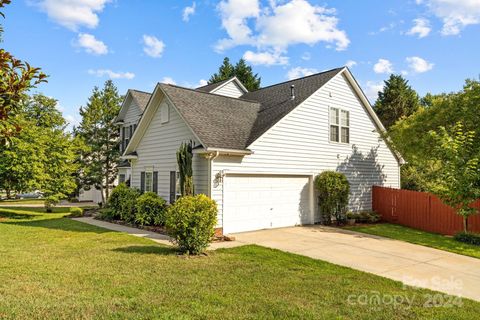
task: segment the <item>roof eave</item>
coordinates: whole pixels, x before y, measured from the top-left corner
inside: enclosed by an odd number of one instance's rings
[[[254,152],[248,149],[236,149],[220,148],[216,148],[208,147],[206,148],[201,148],[192,150],[194,154],[202,154],[217,153],[220,155],[234,155],[239,156],[250,155]]]

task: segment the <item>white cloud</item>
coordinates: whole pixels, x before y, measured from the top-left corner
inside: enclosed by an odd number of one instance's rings
[[[73,127],[78,127],[81,122],[81,118],[79,114],[68,114],[64,116],[64,117],[67,122],[67,131],[73,131]]]
[[[129,72],[115,72],[109,69],[99,69],[95,70],[91,69],[87,71],[90,74],[99,77],[105,77],[105,76],[111,79],[126,79],[130,80],[134,78],[136,74]]]
[[[318,70],[313,68],[308,68],[297,67],[290,69],[286,75],[289,80],[295,79],[311,75],[319,72]]]
[[[57,23],[65,27],[75,31],[81,26],[90,28],[94,28],[98,26],[99,20],[98,13],[102,12],[106,3],[111,2],[111,0],[42,0],[35,3],[43,11],[47,13],[48,17]]]
[[[423,73],[428,71],[432,69],[434,65],[433,63],[429,63],[429,62],[419,57],[407,57],[406,60],[409,65],[409,67],[413,72],[418,73]]]
[[[424,4],[443,22],[442,35],[456,35],[460,33],[462,29],[469,25],[480,24],[480,1],[476,0],[426,0],[422,1],[416,0],[417,4]]]
[[[197,85],[196,86],[196,87],[200,87],[205,86],[208,84],[208,81],[204,79],[200,79]]]
[[[182,19],[184,22],[188,22],[190,20],[190,16],[194,15],[195,13],[196,8],[196,4],[194,1],[191,6],[188,6],[184,8],[183,13]]]
[[[297,0],[283,1],[279,4],[274,0],[269,1],[269,5],[261,7],[258,0],[222,0],[217,8],[222,20],[222,26],[228,34],[228,38],[222,39],[216,44],[216,51],[222,51],[240,45],[251,45],[262,51],[269,50],[276,52],[284,52],[292,45],[301,43],[311,45],[323,42],[334,44],[337,50],[343,50],[347,48],[350,42],[344,30],[337,29],[338,19],[335,15],[335,10],[311,4],[305,0]]]
[[[364,89],[365,94],[372,104],[377,100],[378,96],[378,92],[384,91],[383,90],[384,83],[383,82],[367,81],[366,85],[365,90]]]
[[[154,36],[148,35],[143,35],[143,41],[144,47],[143,49],[146,54],[151,57],[157,58],[161,57],[165,47],[165,43]]]
[[[349,68],[351,68],[357,65],[357,62],[353,60],[349,60],[344,64]]]
[[[310,52],[305,52],[301,57],[302,60],[309,61],[311,59],[311,55]]]
[[[169,84],[176,85],[176,81],[173,78],[169,77],[164,77],[160,82],[165,84]]]
[[[75,44],[83,48],[84,48],[87,53],[98,55],[104,55],[108,53],[108,48],[105,44],[105,43],[97,39],[96,39],[94,35],[84,33],[80,33]]]
[[[275,65],[283,65],[288,64],[288,57],[284,56],[279,52],[253,52],[249,50],[244,53],[243,58],[248,62],[254,65],[264,65],[268,66]]]
[[[407,35],[418,35],[419,38],[423,38],[427,36],[430,33],[431,29],[429,20],[424,18],[413,19],[414,26],[407,32]]]
[[[374,72],[377,73],[381,74],[382,73],[393,73],[393,65],[389,60],[385,59],[379,59],[377,63],[374,66]]]

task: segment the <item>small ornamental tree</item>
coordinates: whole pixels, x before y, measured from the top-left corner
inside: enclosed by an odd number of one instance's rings
[[[179,170],[180,185],[180,189],[182,196],[188,196],[193,195],[194,191],[193,180],[192,158],[193,160],[192,147],[192,142],[187,143],[185,142],[181,144],[181,145],[176,155],[177,157],[177,162]]]
[[[337,224],[345,220],[348,207],[348,203],[350,188],[349,182],[344,174],[332,171],[325,171],[316,177],[314,182],[316,190],[317,190],[319,199],[319,206],[323,224],[330,224],[332,216],[336,218]]]
[[[459,121],[450,133],[443,126],[436,132],[431,130],[430,135],[434,138],[435,146],[432,158],[439,163],[436,173],[438,178],[435,182],[431,184],[430,191],[436,195],[446,204],[457,210],[457,213],[463,217],[464,225],[464,232],[468,232],[468,218],[472,215],[478,213],[478,209],[472,207],[473,203],[480,198],[480,151],[474,145],[476,137],[474,131],[466,131],[463,126]]]

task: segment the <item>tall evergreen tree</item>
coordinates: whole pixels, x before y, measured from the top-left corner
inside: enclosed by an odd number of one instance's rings
[[[379,92],[378,98],[374,106],[376,112],[384,125],[388,129],[398,120],[403,117],[406,117],[414,113],[418,108],[420,103],[418,94],[408,85],[408,81],[401,76],[392,74],[389,79],[384,82],[383,92]]]
[[[235,66],[231,64],[229,58],[225,57],[222,64],[219,68],[218,72],[212,75],[208,82],[210,84],[211,84],[226,80],[234,76],[236,76],[249,91],[253,91],[259,89],[261,83],[261,79],[258,74],[254,74],[251,66],[247,65],[244,59],[240,59]]]
[[[76,136],[84,142],[87,148],[81,155],[82,170],[80,174],[80,181],[83,186],[93,186],[101,190],[104,204],[109,197],[109,193],[113,183],[117,175],[117,170],[116,165],[119,160],[119,131],[114,123],[114,119],[120,110],[121,103],[123,98],[119,94],[117,89],[112,81],[109,80],[105,82],[103,89],[95,87],[89,100],[86,107],[80,107],[80,113],[82,120],[75,132]]]

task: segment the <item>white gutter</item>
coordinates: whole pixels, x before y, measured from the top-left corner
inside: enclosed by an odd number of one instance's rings
[[[207,153],[209,154],[214,152],[217,153],[225,155],[249,155],[253,154],[253,151],[249,150],[228,149],[221,148],[204,148],[200,149],[194,149],[193,152],[194,153],[200,154]]]

